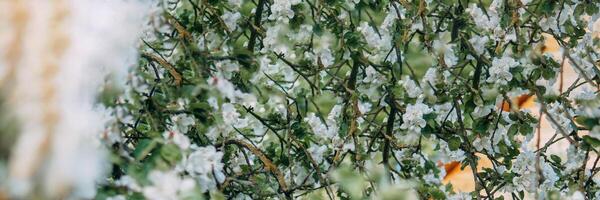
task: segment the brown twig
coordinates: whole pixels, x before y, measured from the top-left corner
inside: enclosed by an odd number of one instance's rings
[[[174,79],[177,86],[180,86],[182,81],[182,77],[180,73],[178,72],[177,71],[174,66],[164,59],[160,57],[150,53],[145,52],[141,54],[143,55],[142,56],[150,60],[158,63],[162,66],[167,69],[170,74]]]
[[[224,142],[224,144],[233,144],[247,149],[255,155],[262,162],[264,167],[275,177],[279,185],[281,190],[286,196],[286,197],[291,198],[291,194],[289,192],[288,187],[285,181],[284,176],[281,172],[277,167],[277,166],[273,164],[271,160],[267,158],[263,152],[259,149],[248,143],[241,140],[236,139],[232,139]]]

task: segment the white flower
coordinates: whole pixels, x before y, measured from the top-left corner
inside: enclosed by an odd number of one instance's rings
[[[183,134],[180,133],[175,131],[166,131],[163,133],[163,137],[167,140],[172,142],[182,149],[183,150],[187,149],[190,147],[191,143],[188,137]]]
[[[367,84],[360,84],[357,89],[359,92],[364,94],[370,98],[371,99],[377,99],[381,97],[379,90],[386,79],[386,77],[378,72],[372,66],[368,66],[365,70],[365,76],[362,80],[363,83],[369,83]]]
[[[278,96],[271,96],[268,101],[267,104],[273,111],[282,116],[286,116],[287,114],[287,108],[285,104],[284,99]]]
[[[446,102],[446,103],[439,105],[434,105],[434,109],[436,114],[437,114],[436,119],[437,122],[441,124],[442,122],[447,121],[452,122],[456,122],[458,118],[456,111],[453,106],[450,102]]]
[[[236,72],[239,71],[239,66],[240,66],[237,62],[233,62],[229,60],[225,60],[223,61],[219,61],[215,63],[216,68],[220,71],[225,78],[230,79],[232,75],[232,72]]]
[[[321,48],[317,53],[318,56],[322,63],[324,67],[328,67],[334,64],[335,59],[330,49],[328,48]]]
[[[548,103],[547,110],[549,115],[546,116],[552,127],[558,132],[562,127],[562,130],[566,132],[566,134],[570,134],[574,129],[571,119],[566,115],[568,114],[573,115],[572,111],[565,111],[562,105],[558,102],[554,102],[549,104]],[[550,114],[554,120],[555,120],[557,124],[553,123],[550,119]]]
[[[142,189],[135,179],[127,175],[123,176],[118,180],[114,182],[116,186],[124,187],[132,191],[139,192],[142,190]]]
[[[480,137],[477,137],[473,142],[473,146],[477,151],[482,152],[484,149],[489,153],[493,155],[494,153],[495,152],[491,142],[491,138],[488,136],[484,136]]]
[[[309,125],[314,133],[319,137],[323,139],[338,139],[338,128],[339,130],[337,119],[341,112],[342,106],[340,105],[335,105],[330,112],[326,119],[325,118],[325,123],[318,117],[313,113],[308,113],[304,119]]]
[[[594,91],[587,87],[582,87],[582,89],[577,91],[574,91],[574,99],[579,100],[592,100],[596,99],[596,95]]]
[[[381,42],[381,38],[380,37],[374,29],[367,23],[369,22],[361,22],[359,27],[357,27],[357,30],[362,33],[369,47],[375,48],[376,47],[380,46]]]
[[[454,44],[451,44],[448,42],[437,39],[433,41],[433,47],[439,55],[443,55],[444,61],[444,62],[447,66],[451,67],[457,64],[458,60],[453,50]],[[449,33],[445,33],[441,35],[446,35]]]
[[[287,24],[290,21],[288,20],[294,17],[294,12],[291,8],[292,6],[297,4],[300,3],[300,0],[274,0],[270,7],[271,9],[271,14],[269,17],[270,20],[273,20],[280,21]]]
[[[510,142],[507,134],[508,130],[504,125],[500,124],[498,124],[498,125],[495,129],[493,128],[489,129],[488,132],[489,135],[476,138],[473,142],[473,147],[479,151],[483,151],[485,149],[489,154],[494,155],[500,151],[498,145],[500,141],[504,141],[504,143],[508,145],[512,144]]]
[[[225,176],[223,173],[223,169],[224,165],[221,161],[223,156],[223,152],[218,151],[212,146],[205,147],[199,147],[192,153],[187,158],[184,164],[184,169],[194,177],[198,179],[200,185],[203,192],[214,189],[217,186],[215,180],[221,183],[225,180]]]
[[[547,163],[543,157],[539,159],[539,163],[535,153],[527,148],[525,144],[523,144],[521,152],[517,157],[514,162],[511,170],[516,173],[520,175],[513,179],[513,185],[517,186],[517,190],[521,191],[525,190],[529,192],[535,192],[538,188],[542,190],[546,190],[549,188],[553,188],[554,183],[559,180],[559,178],[551,166]],[[544,182],[538,185],[538,172],[535,167],[539,164],[540,167],[544,178]]]
[[[388,13],[385,18],[380,27],[380,29],[387,31],[389,31],[389,30],[397,20],[399,15],[401,18],[405,18],[405,13],[406,9],[404,9],[404,7],[399,4],[395,2],[392,3],[395,5],[392,5],[388,6]]]
[[[309,41],[311,37],[314,33],[313,32],[313,26],[308,24],[302,24],[299,29],[297,33],[295,35],[294,34],[292,39],[298,42],[304,42]],[[291,34],[290,37],[292,37]]]
[[[117,143],[119,143],[123,141],[119,127],[117,123],[119,119],[118,113],[114,113],[115,109],[111,108],[107,108],[103,106],[100,106],[95,109],[97,113],[102,115],[102,123],[105,128],[100,135],[100,138],[107,142],[107,143],[111,145]],[[121,107],[117,107],[116,111],[123,110]],[[131,119],[131,115],[126,117]],[[128,119],[126,120],[132,120]]]
[[[106,198],[106,200],[126,200],[126,197],[122,195],[117,195],[110,197]]]
[[[521,152],[516,158],[514,162],[511,171],[521,175],[521,177],[517,177],[515,181],[513,178],[513,183],[521,188],[525,189],[530,192],[535,187],[537,179],[535,165],[536,167],[536,157],[533,151],[526,150]],[[521,181],[522,182],[517,182],[517,180]]]
[[[266,53],[267,51],[271,51],[275,53],[283,54],[286,58],[291,59],[295,58],[295,55],[290,46],[286,44],[285,38],[282,38],[287,35],[281,33],[286,33],[289,28],[282,23],[278,23],[266,29],[266,36],[263,40],[264,48],[260,52]]]
[[[489,40],[490,39],[486,36],[485,35],[481,36],[476,35],[469,39],[469,41],[472,45],[474,49],[478,55],[481,55],[485,53],[485,45]]]
[[[230,103],[224,103],[221,108],[221,112],[223,119],[224,123],[227,125],[232,125],[236,127],[237,128],[243,128],[247,126],[247,122],[240,118],[241,115],[237,111],[234,105]]]
[[[543,175],[545,179],[543,183],[541,185],[541,189],[543,190],[547,190],[550,188],[554,188],[554,186],[555,182],[559,180],[559,178],[554,170],[551,166],[551,165],[545,162],[546,161],[542,159],[540,160],[540,164],[542,167],[542,175]]]
[[[426,84],[430,84],[433,86],[435,86],[438,82],[438,73],[437,68],[433,67],[430,67],[426,72],[423,78],[423,80]]]
[[[496,11],[492,10],[487,11],[487,17],[485,14],[476,4],[470,4],[467,10],[473,19],[477,27],[487,30],[493,29],[497,27],[500,21],[500,19]]]
[[[573,54],[572,53],[571,58],[573,58],[568,60],[571,65],[575,71],[579,74],[580,74],[580,77],[587,77],[591,78],[596,76],[596,71],[597,69],[594,64],[577,54]]]
[[[327,118],[327,122],[329,123],[330,122],[334,123],[337,119],[341,113],[342,109],[342,106],[338,104],[339,105],[335,105],[331,110]]]
[[[237,94],[238,98],[238,102],[242,104],[243,106],[251,108],[254,108],[258,110],[260,109],[257,109],[258,105],[258,100],[256,96],[254,94],[250,93],[244,93],[240,92]]]
[[[483,106],[481,105],[477,105],[474,110],[471,114],[473,117],[478,118],[480,118],[489,115],[494,107],[493,105],[487,105]]]
[[[416,104],[412,104],[407,106],[406,111],[402,116],[403,122],[400,128],[408,131],[414,133],[420,133],[421,129],[421,128],[425,127],[426,123],[425,119],[423,119],[423,115],[431,113],[433,110],[423,103],[417,102]]]
[[[581,192],[580,191],[576,191],[569,197],[568,197],[564,199],[571,200],[584,200],[586,199],[585,195]]]
[[[226,79],[221,75],[218,75],[211,78],[209,78],[207,82],[211,85],[216,86],[216,89],[225,97],[231,100],[235,100],[235,90],[236,90],[234,86],[230,81]]]
[[[318,164],[320,164],[323,160],[324,159],[323,154],[327,151],[327,147],[324,145],[320,145],[320,146],[313,143],[311,143],[311,146],[307,149],[311,156],[315,161]]]
[[[365,70],[365,76],[362,81],[365,83],[379,83],[383,80],[385,80],[385,77],[375,70],[372,66],[368,66]]]
[[[234,131],[233,127],[230,125],[221,124],[217,124],[209,128],[206,134],[207,137],[212,141],[216,141],[219,137],[223,137],[227,138],[227,137],[231,136],[230,132]]]
[[[197,174],[212,174],[213,171],[218,172],[222,170],[224,165],[221,161],[223,156],[223,152],[217,151],[214,146],[208,146],[206,147],[198,147],[195,151],[190,154],[188,158],[185,166],[185,170],[190,173]]]
[[[316,135],[321,137],[324,138],[329,138],[334,136],[337,135],[337,130],[334,130],[333,127],[327,127],[327,125],[322,122],[320,118],[315,115],[315,113],[308,113],[304,120],[305,121],[307,122],[312,129],[312,130]]]
[[[143,188],[143,192],[142,192],[147,199],[156,200],[175,200],[180,199],[180,196],[194,189],[195,183],[192,179],[188,178],[182,178],[178,173],[174,171],[170,171],[164,172],[155,170],[150,172],[148,178],[152,184],[152,185]]]
[[[565,173],[570,173],[580,168],[585,160],[585,152],[579,151],[578,150],[574,145],[569,145],[569,147],[567,150],[567,160],[565,164]]]
[[[358,103],[359,112],[364,115],[365,114],[371,110],[372,104],[368,102],[364,102],[362,101]]]
[[[176,110],[180,111],[184,111],[185,110],[187,105],[189,104],[189,99],[183,98],[178,98],[176,101],[174,106]]]
[[[471,200],[472,198],[472,197],[469,193],[463,192],[458,192],[458,193],[448,196],[448,200]]]
[[[465,153],[463,150],[459,149],[453,151],[449,149],[447,142],[440,140],[439,143],[439,150],[440,156],[439,161],[443,163],[447,163],[452,161],[456,161],[460,162],[465,159]]]
[[[497,152],[499,152],[499,148],[498,146],[499,142],[503,140],[506,145],[510,145],[511,144],[508,137],[508,129],[502,124],[497,124],[499,125],[495,128],[497,129],[492,129],[489,131],[487,131],[491,134],[492,138],[492,142],[494,149],[494,153]]]
[[[404,76],[400,83],[402,84],[406,92],[410,98],[416,98],[420,96],[423,93],[421,89],[416,83],[416,82],[412,80],[409,76]]]
[[[226,123],[233,124],[232,122],[233,122],[237,121],[240,116],[240,115],[235,108],[235,107],[233,104],[229,103],[226,103],[222,104],[221,110],[223,118],[223,119]]]
[[[223,20],[229,31],[233,31],[238,28],[237,21],[241,18],[241,14],[238,12],[233,12],[225,11],[221,18]]]
[[[213,96],[212,96],[208,98],[207,101],[211,108],[213,108],[213,110],[218,110],[219,108],[218,102],[216,98]]]
[[[432,173],[429,173],[424,176],[423,177],[423,181],[424,179],[426,183],[431,184],[440,184],[441,182],[441,177],[439,177]]]
[[[328,67],[334,64],[335,59],[330,48],[331,44],[331,37],[329,36],[320,36],[322,37],[317,37],[313,38],[315,44],[314,47],[314,53],[309,51],[305,52],[305,58],[311,61],[314,65],[318,65],[319,63],[323,65],[323,67]]]
[[[175,130],[181,133],[187,133],[189,129],[190,126],[195,124],[195,121],[193,116],[189,116],[186,114],[179,114],[171,116],[171,129],[174,130]]]
[[[502,85],[506,85],[508,81],[511,81],[513,77],[512,72],[511,74],[510,69],[515,67],[519,65],[519,62],[515,61],[513,58],[506,56],[501,57],[503,58],[494,58],[492,62],[492,65],[489,69],[489,71],[490,77],[488,77],[487,82],[494,83]]]

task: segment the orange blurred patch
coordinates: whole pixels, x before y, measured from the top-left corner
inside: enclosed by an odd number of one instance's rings
[[[516,105],[518,109],[529,108],[533,106],[534,104],[534,96],[525,94],[527,95],[522,95],[512,100]],[[507,103],[506,101],[502,103],[502,110],[505,111],[510,111],[510,107],[508,101]]]
[[[463,169],[461,169],[460,163],[456,162],[451,162],[444,165],[447,173],[442,182],[444,184],[448,184],[448,183],[452,184],[454,191],[459,192],[470,192],[475,190],[475,185],[473,173],[471,166],[467,166]],[[478,172],[485,168],[492,168],[492,164],[490,160],[486,157],[481,154],[476,154],[479,158],[477,169]]]

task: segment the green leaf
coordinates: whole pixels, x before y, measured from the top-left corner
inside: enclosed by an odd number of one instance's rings
[[[486,133],[489,127],[490,121],[486,119],[479,119],[474,122],[473,127],[474,132],[480,134]]]
[[[555,72],[553,69],[549,69],[547,68],[542,70],[542,76],[543,78],[548,80],[554,78],[556,73]]]
[[[556,163],[560,164],[561,162],[561,158],[559,156],[555,155],[551,155],[550,157],[552,161],[554,161]]]
[[[581,5],[586,5],[585,8],[586,8],[585,10],[586,14],[590,15],[591,16],[599,12],[599,7],[594,6],[594,4],[583,4]]]
[[[575,118],[576,123],[581,125],[587,129],[589,130],[593,129],[594,126],[598,125],[598,121],[597,119],[580,116],[576,117]]]
[[[174,144],[166,144],[165,146],[164,144],[160,150],[160,154],[163,159],[168,162],[172,165],[176,164],[181,158],[181,152],[178,146]]]
[[[458,137],[451,137],[448,141],[448,143],[449,149],[455,151],[453,150],[458,150],[460,146],[460,145],[462,142],[460,138]]]
[[[521,124],[523,125],[519,126],[519,131],[521,134],[522,135],[528,135],[528,134],[533,132],[533,127],[529,126],[531,125],[525,124]]]
[[[306,136],[307,136],[307,130],[303,127],[301,122],[293,122],[291,126],[293,133],[297,138],[302,139]]]
[[[216,190],[214,190],[210,192],[210,195],[211,199],[216,200],[224,200],[226,199],[224,194]]]
[[[591,145],[592,147],[596,147],[600,146],[600,140],[597,139],[587,135],[585,136],[583,136],[583,140],[587,143]]]
[[[530,77],[531,80],[538,80],[541,76],[541,70],[539,68],[535,68],[537,69],[532,70]]]
[[[553,13],[552,11],[554,10],[557,1],[541,1],[540,12],[542,14],[546,14]]]
[[[149,139],[141,139],[138,143],[133,153],[134,157],[137,161],[139,161],[143,159],[157,146],[158,142],[157,140]]]

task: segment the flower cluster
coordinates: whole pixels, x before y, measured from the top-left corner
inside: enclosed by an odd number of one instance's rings
[[[515,199],[600,199],[600,108],[599,88],[600,2],[580,0],[551,1],[545,0],[442,1],[420,0],[381,1],[369,0],[286,0],[172,1],[153,1],[140,46],[136,67],[124,75],[125,84],[118,85],[107,80],[99,95],[105,129],[96,139],[110,152],[106,178],[97,182],[97,199],[198,199],[202,198],[253,199],[369,199],[500,199],[508,197]],[[473,187],[464,188],[452,181],[453,173],[466,170]]]

